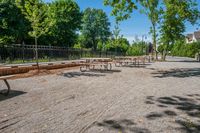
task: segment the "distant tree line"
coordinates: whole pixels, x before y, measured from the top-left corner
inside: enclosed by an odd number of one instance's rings
[[[173,56],[191,57],[194,58],[196,54],[198,54],[199,53],[200,55],[200,42],[187,43],[183,40],[179,40],[181,41],[177,41],[170,47],[169,48],[170,54]],[[160,45],[158,48],[158,51],[161,53],[165,52],[164,51],[164,45]]]
[[[80,8],[76,2],[72,0],[55,0],[49,3],[47,3],[41,0],[0,0],[0,46],[10,45],[15,43],[20,44],[27,44],[59,46],[84,49],[101,50],[106,50],[126,53],[130,45],[127,39],[126,40],[123,36],[119,36],[119,28],[118,25],[114,31],[110,31],[110,23],[107,14],[103,10],[99,9],[88,8],[83,11],[80,10]],[[118,34],[115,33],[118,32]]]

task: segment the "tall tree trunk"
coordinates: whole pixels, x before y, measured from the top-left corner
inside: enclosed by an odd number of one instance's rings
[[[162,53],[162,61],[166,61],[167,51],[165,48]]]
[[[167,51],[165,49],[163,57],[163,61],[167,61],[166,60]]]
[[[35,53],[36,63],[38,71],[39,71],[39,67],[38,54],[38,50],[37,37],[35,37]]]
[[[157,43],[156,38],[156,27],[154,23],[152,23],[153,33],[152,32],[153,36],[153,51],[152,55],[154,59],[154,56],[157,61],[158,59],[158,57],[156,49],[157,47],[156,48]]]
[[[96,41],[93,37],[92,41],[93,39],[93,48],[95,52],[97,48],[97,46]]]

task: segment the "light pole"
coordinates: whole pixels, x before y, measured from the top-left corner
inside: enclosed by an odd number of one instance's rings
[[[144,35],[142,35],[142,55],[144,53],[143,48],[146,43],[145,44],[144,38],[146,41],[147,37],[144,33]]]

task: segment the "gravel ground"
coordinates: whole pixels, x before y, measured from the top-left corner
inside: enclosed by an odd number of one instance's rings
[[[98,71],[81,73],[78,69],[64,71],[63,73],[39,76],[21,79],[11,80],[10,83],[13,89],[9,97],[0,96],[0,132],[5,133],[10,133],[14,132],[19,133],[77,133],[200,133],[200,63],[194,62],[188,58],[175,58],[170,57],[167,62],[159,62],[147,64],[143,67],[136,67],[132,66],[122,67],[115,67],[111,72],[100,72]],[[0,87],[5,86],[1,82]]]

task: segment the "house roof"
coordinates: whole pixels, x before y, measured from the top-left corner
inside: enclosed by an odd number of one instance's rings
[[[194,36],[196,39],[200,39],[200,30],[195,32],[194,31]]]
[[[192,40],[193,38],[193,34],[187,34],[187,36],[185,36],[189,39],[187,40]]]

